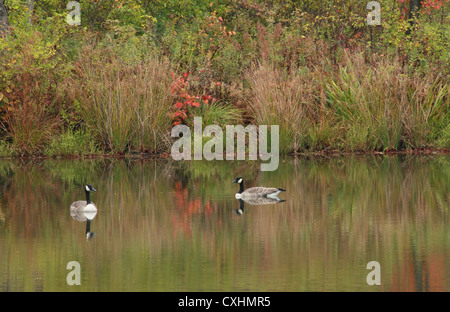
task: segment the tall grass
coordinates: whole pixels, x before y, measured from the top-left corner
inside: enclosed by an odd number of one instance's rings
[[[116,153],[122,153],[128,151],[153,151],[161,149],[167,146],[171,120],[167,114],[172,106],[172,99],[169,93],[169,86],[171,81],[168,64],[163,61],[152,59],[133,64],[125,64],[119,59],[113,55],[107,55],[105,60],[88,54],[78,65],[78,78],[72,82],[77,89],[76,96],[82,105],[82,114],[88,130],[104,148]],[[94,53],[102,53],[98,51]]]
[[[352,150],[374,150],[418,148],[433,144],[436,138],[448,120],[448,90],[448,84],[444,84],[441,77],[431,72],[425,76],[413,75],[406,74],[397,62],[382,60],[377,67],[372,67],[366,64],[360,57],[354,56],[348,58],[346,66],[341,67],[336,76],[326,82],[325,87],[328,106],[330,111],[336,116],[337,124],[341,132],[340,147]]]
[[[6,122],[8,126],[7,131],[7,135],[12,141],[12,153],[20,156],[37,154],[42,152],[46,145],[50,143],[57,131],[58,123],[57,118],[52,116],[46,109],[46,107],[33,101],[31,102],[25,102],[18,106],[6,116]]]
[[[280,126],[280,149],[285,153],[309,150],[328,149],[347,151],[365,151],[436,147],[448,148],[448,142],[449,106],[449,86],[444,77],[433,71],[423,75],[407,73],[397,60],[381,58],[374,64],[365,61],[360,54],[344,55],[342,63],[331,72],[326,66],[309,68],[303,71],[291,72],[281,70],[266,64],[262,65],[250,72],[249,76],[252,92],[249,102],[257,124],[276,124]]]
[[[314,107],[314,92],[315,84],[308,75],[296,75],[269,65],[265,64],[259,66],[249,73],[249,79],[252,90],[251,96],[248,100],[250,106],[257,124],[272,125],[279,125],[280,129],[280,140],[279,144],[281,152],[290,152],[297,149],[303,144],[305,135],[317,111]]]

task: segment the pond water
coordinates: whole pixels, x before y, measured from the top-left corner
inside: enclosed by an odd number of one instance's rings
[[[284,158],[275,172],[261,172],[258,161],[203,161],[177,162],[170,160],[66,160],[0,161],[0,291],[295,291],[450,291],[450,157],[446,155],[429,156],[352,156],[325,158]],[[285,202],[265,204],[240,203],[234,196],[239,187],[231,182],[238,176],[244,177],[247,186],[271,186],[287,189],[278,196]],[[90,197],[99,210],[90,223],[91,239],[86,236],[86,220],[71,215],[69,209],[71,202],[86,198],[82,184],[86,181],[97,189]],[[79,285],[69,285],[69,276],[74,277],[75,267],[67,266],[72,260],[78,263]],[[369,285],[366,280],[371,273],[379,273],[381,285]],[[371,260],[379,263],[379,270],[366,268]]]

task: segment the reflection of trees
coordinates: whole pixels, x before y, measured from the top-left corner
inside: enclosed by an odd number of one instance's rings
[[[413,251],[406,259],[406,260],[394,266],[391,291],[399,291],[403,292],[408,291],[414,292],[423,291],[430,291],[434,292],[439,291],[448,291],[448,286],[446,286],[446,278],[444,273],[448,270],[448,257],[443,253],[432,253],[420,260],[416,256]]]
[[[448,237],[450,190],[450,167],[446,158],[380,158],[338,157],[331,159],[299,159],[280,164],[279,171],[253,178],[254,185],[283,185],[288,191],[283,194],[283,204],[252,206],[239,217],[232,211],[239,207],[234,197],[235,189],[229,176],[235,176],[231,162],[227,175],[224,168],[214,177],[202,178],[200,169],[192,179],[186,170],[186,179],[181,179],[164,165],[154,161],[106,164],[93,168],[55,162],[51,166],[27,165],[16,166],[0,175],[2,207],[5,218],[2,244],[9,243],[2,256],[10,264],[3,266],[0,261],[0,272],[22,272],[27,264],[26,272],[47,272],[46,264],[58,261],[73,249],[87,260],[93,257],[88,248],[79,225],[69,217],[69,204],[84,194],[74,194],[76,187],[66,181],[78,181],[85,174],[98,178],[96,202],[101,208],[95,220],[95,230],[100,233],[93,242],[99,246],[95,253],[101,278],[123,291],[129,285],[144,285],[145,290],[175,290],[167,285],[180,285],[194,291],[200,284],[206,289],[239,290],[251,285],[262,290],[300,291],[305,290],[359,290],[365,286],[366,264],[373,259],[381,263],[382,283],[381,290],[449,290],[448,248],[444,237]],[[125,280],[113,270],[119,268],[131,268]],[[54,242],[74,243],[67,248]],[[26,261],[18,257],[26,253]]]
[[[33,163],[23,163],[15,168],[15,173],[8,182],[6,188],[4,188],[2,196],[5,202],[6,226],[14,232],[19,232],[26,237],[33,237],[40,234],[51,221],[54,216],[54,205],[61,197],[61,193],[58,189],[58,184],[48,178],[43,169],[39,164]]]
[[[295,189],[300,193],[299,202],[302,212],[296,216],[296,211],[292,211],[289,223],[299,217],[298,228],[294,227],[296,235],[310,237],[303,244],[311,244],[310,251],[318,253],[313,256],[319,264],[324,259],[331,266],[337,259],[342,259],[356,267],[361,260],[359,255],[366,255],[367,261],[378,260],[382,266],[382,275],[386,277],[382,284],[393,282],[392,288],[423,290],[436,289],[447,289],[450,279],[443,263],[439,264],[441,258],[436,256],[436,250],[442,250],[445,256],[445,240],[449,219],[447,208],[450,201],[450,184],[443,182],[449,180],[450,174],[447,158],[406,157],[397,157],[378,159],[371,157],[367,159],[355,157],[344,159],[333,159],[319,163],[322,161],[299,162],[297,178],[292,179],[286,187],[291,190]],[[440,274],[435,273],[440,270]]]
[[[175,180],[174,184],[175,198],[175,206],[177,213],[173,214],[173,218],[174,230],[179,231],[177,230],[182,229],[188,235],[191,231],[191,224],[192,218],[196,215],[211,215],[212,212],[217,209],[217,203],[213,204],[210,200],[203,199],[197,195],[190,195],[188,187],[185,185],[183,186],[181,182]],[[194,186],[198,187],[198,184]]]

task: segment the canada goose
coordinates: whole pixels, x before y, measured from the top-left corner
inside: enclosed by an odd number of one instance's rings
[[[281,192],[286,190],[279,188],[258,187],[254,187],[244,190],[244,184],[243,179],[242,177],[238,177],[231,183],[238,183],[240,186],[239,192],[235,194],[236,199],[254,198],[263,197],[277,199],[277,195]]]
[[[97,206],[96,208],[95,204],[90,201],[90,192],[92,191],[96,191],[94,187],[90,184],[86,184],[85,186],[86,200],[81,200],[73,202],[70,207],[70,211],[73,212],[90,212],[97,211]]]

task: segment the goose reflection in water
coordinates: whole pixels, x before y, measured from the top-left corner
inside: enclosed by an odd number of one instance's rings
[[[73,219],[80,222],[86,222],[86,239],[88,240],[92,239],[95,235],[95,232],[91,232],[90,229],[91,222],[95,217],[97,213],[97,211],[71,211],[70,213]]]
[[[234,210],[236,214],[241,215],[244,213],[244,204],[255,205],[260,205],[275,204],[287,201],[281,199],[276,196],[275,196],[271,198],[263,197],[259,197],[242,199],[238,199],[239,203],[239,209]]]

